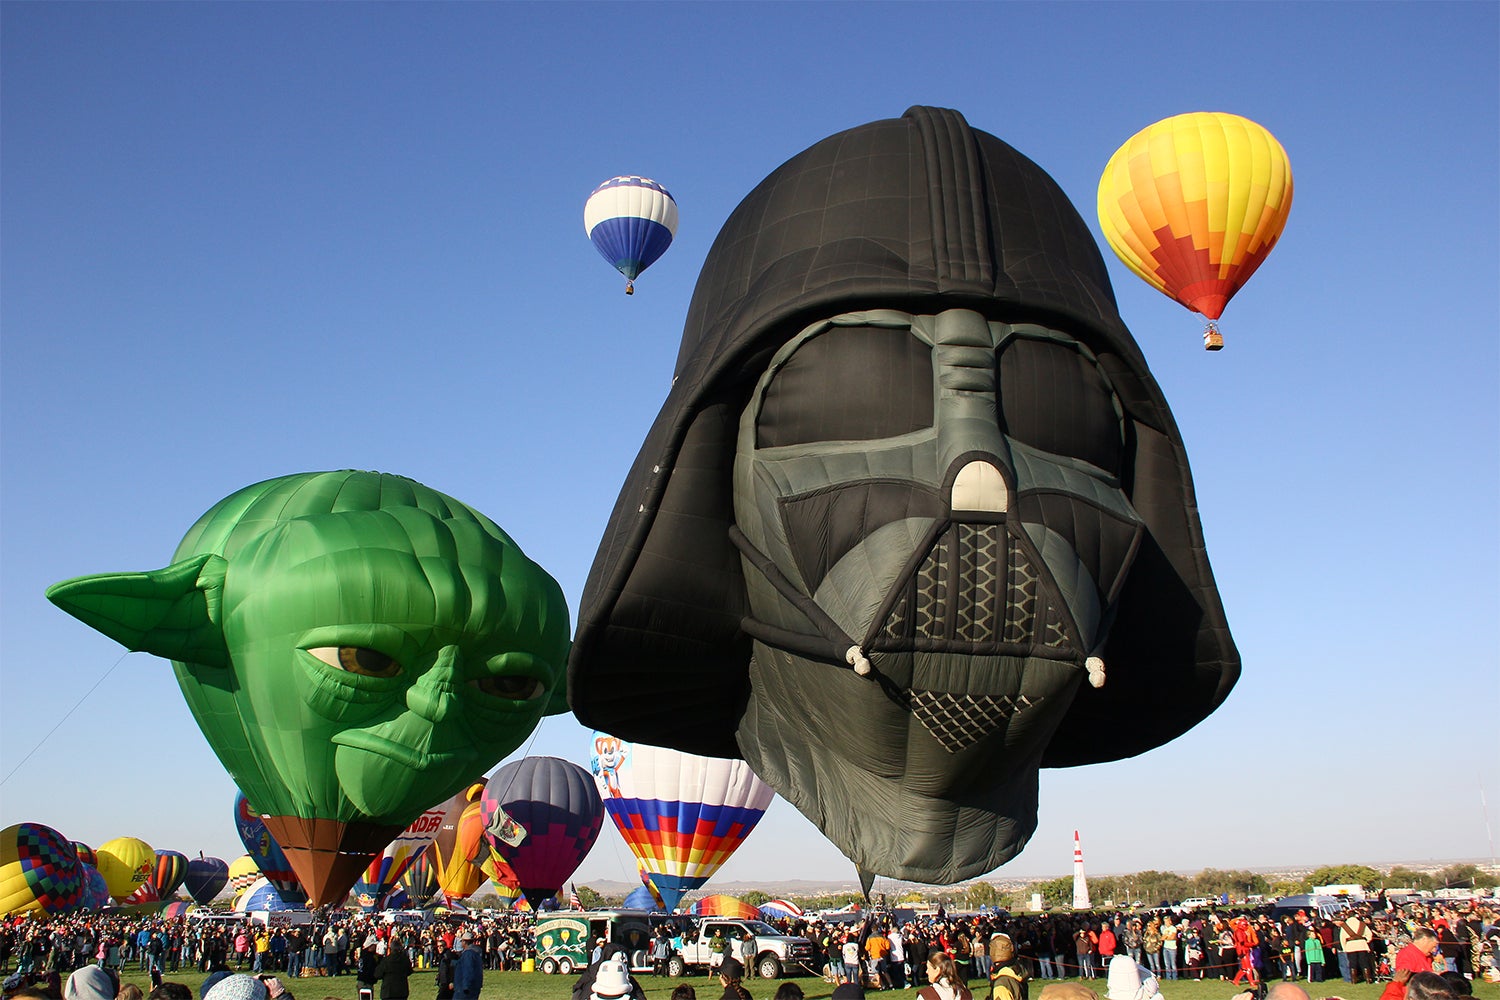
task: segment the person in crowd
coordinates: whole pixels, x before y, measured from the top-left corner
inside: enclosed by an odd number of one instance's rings
[[[744,975],[744,966],[737,958],[727,958],[719,965],[718,974],[720,982],[723,986],[723,991],[720,1000],[752,1000],[751,995],[742,982]]]
[[[918,1000],[972,1000],[972,994],[961,976],[951,955],[944,951],[934,949],[929,954],[926,965],[926,976],[929,984],[917,993]]]
[[[1027,972],[1021,963],[1013,939],[1007,934],[996,932],[991,935],[987,949],[990,964],[987,978],[989,983],[989,997],[993,1000],[1028,1000]]]
[[[805,1000],[804,992],[796,982],[786,981],[777,990],[774,996],[774,1000]]]
[[[382,956],[371,971],[372,979],[380,983],[379,1000],[408,1000],[410,993],[409,981],[413,970],[407,941],[404,935],[398,933],[391,940]]]
[[[671,995],[670,1000],[697,1000],[695,988],[690,984],[682,983],[675,987]]]
[[[240,973],[231,973],[218,981],[204,996],[204,1000],[269,1000],[269,993],[265,985],[253,976]]]
[[[1374,973],[1371,961],[1370,943],[1373,936],[1372,929],[1361,914],[1356,911],[1348,914],[1339,922],[1338,929],[1341,950],[1346,955],[1349,974],[1347,981],[1353,983],[1374,983]]]
[[[483,959],[475,943],[475,936],[471,930],[466,930],[460,935],[459,942],[460,947],[454,963],[453,976],[453,1000],[477,1000],[483,983]]]
[[[64,1000],[114,1000],[119,990],[119,981],[113,974],[97,966],[87,965],[73,972],[67,979],[63,994]]]
[[[1145,967],[1138,964],[1126,954],[1114,955],[1106,969],[1106,1000],[1149,1000],[1159,995],[1159,980]]]

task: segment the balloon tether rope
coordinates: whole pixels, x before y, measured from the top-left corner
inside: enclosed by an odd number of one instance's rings
[[[83,703],[110,675],[128,655],[130,651],[126,651],[114,663],[80,698],[64,715],[35,745],[9,773],[0,781],[0,785],[5,785],[19,770],[68,719]]]

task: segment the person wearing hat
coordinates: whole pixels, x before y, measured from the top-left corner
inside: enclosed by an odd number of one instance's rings
[[[996,932],[991,935],[987,949],[991,964],[988,974],[990,997],[996,1000],[1028,1000],[1028,977],[1019,958],[1013,939],[1007,934]]]
[[[742,983],[744,972],[744,965],[738,958],[726,957],[720,964],[717,971],[720,981],[724,987],[720,1000],[752,1000],[751,995]]]
[[[87,965],[75,971],[68,977],[63,995],[66,1000],[115,1000],[119,985],[118,980],[112,973],[96,965]]]
[[[1114,955],[1107,968],[1107,1000],[1149,1000],[1159,996],[1160,983],[1156,976],[1127,955]]]
[[[477,1000],[483,983],[483,958],[475,943],[475,937],[472,931],[466,929],[459,938],[459,950],[454,964],[453,981],[453,1000]]]
[[[219,980],[204,996],[204,1000],[269,1000],[269,992],[265,984],[255,977],[241,973],[233,973]]]
[[[601,958],[584,969],[572,988],[570,1000],[588,1000],[596,994],[595,981],[607,966],[617,965],[625,969],[630,988],[627,994],[634,1000],[646,1000],[644,989],[636,979],[629,974],[628,954],[623,946],[615,942],[609,942],[602,946]],[[613,989],[614,985],[605,988]]]
[[[632,994],[634,987],[629,971],[622,957],[600,962],[593,981],[590,994],[593,1000],[623,1000]]]

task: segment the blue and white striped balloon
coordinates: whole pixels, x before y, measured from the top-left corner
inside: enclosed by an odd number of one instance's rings
[[[670,245],[677,229],[678,209],[672,197],[663,186],[649,179],[637,176],[619,176],[602,183],[588,198],[584,212],[586,232],[600,255],[627,278],[626,294],[633,294],[633,280],[663,254]]]

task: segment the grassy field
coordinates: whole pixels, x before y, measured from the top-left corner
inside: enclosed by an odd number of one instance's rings
[[[549,976],[538,973],[502,972],[487,971],[480,1000],[568,1000],[575,977]],[[354,977],[294,979],[288,983],[297,1000],[358,1000]],[[1227,1000],[1241,990],[1230,982],[1180,980],[1162,983],[1164,1000]],[[719,1000],[722,991],[717,979],[695,976],[680,980],[638,976],[649,1000],[669,1000],[673,988],[683,981],[694,986],[699,1000]],[[799,984],[809,1000],[828,1000],[833,988],[816,976],[777,981],[753,979],[745,983],[755,1000],[772,1000],[779,982],[792,981]],[[1314,1000],[1336,997],[1346,1000],[1377,1000],[1384,985],[1353,985],[1338,981],[1315,984],[1301,983]],[[411,979],[411,1000],[432,1000],[436,993],[432,971],[416,972]],[[196,995],[204,976],[197,972],[168,973],[166,979],[190,985]],[[1500,1000],[1500,986],[1476,981],[1473,994],[1481,1000]],[[126,969],[122,981],[136,983],[149,993],[149,976]],[[986,987],[982,980],[970,983],[976,1000],[984,1000]],[[914,997],[916,991],[886,991],[890,1000]],[[1105,986],[1103,978],[1086,983],[1103,997]],[[1032,982],[1029,995],[1034,1000],[1047,981]]]

